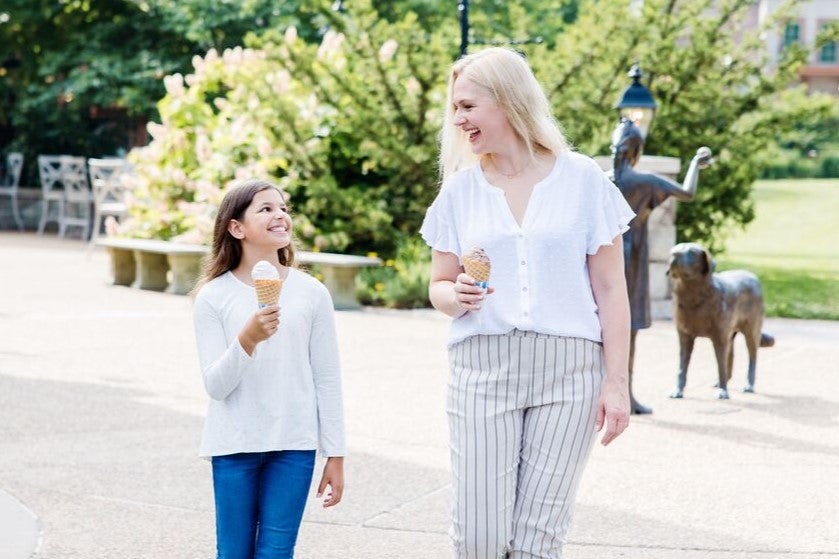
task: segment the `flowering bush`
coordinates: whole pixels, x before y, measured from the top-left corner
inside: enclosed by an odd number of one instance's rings
[[[411,16],[395,25],[376,18],[372,8],[361,9],[354,19],[336,17],[318,46],[300,40],[293,27],[250,40],[250,48],[237,48],[193,58],[194,74],[166,77],[166,96],[159,104],[161,123],[148,125],[152,143],[129,154],[135,168],[131,216],[119,233],[136,237],[173,239],[188,242],[209,243],[217,205],[233,181],[252,176],[274,181],[290,194],[297,235],[305,248],[343,252],[393,254],[399,235],[414,234],[437,189],[436,136],[445,83],[438,69],[447,67],[452,57],[438,41],[423,36]]]
[[[193,57],[194,73],[183,77],[179,73],[165,78],[167,95],[159,105],[162,122],[148,124],[152,140],[148,146],[134,150],[128,155],[133,164],[131,216],[120,232],[133,237],[174,239],[186,242],[206,243],[210,241],[215,213],[225,191],[233,181],[250,177],[272,180],[290,191],[296,174],[291,162],[302,148],[313,158],[319,151],[319,140],[316,135],[321,107],[311,95],[305,95],[284,70],[268,58],[263,50],[236,48],[225,51],[221,57],[212,49],[203,57]],[[309,130],[309,138],[302,144],[287,141],[281,122],[289,122],[298,130]],[[300,216],[302,232],[308,229],[305,217]]]

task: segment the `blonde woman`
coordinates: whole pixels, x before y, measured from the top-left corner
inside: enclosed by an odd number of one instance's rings
[[[606,427],[601,442],[606,446],[627,428],[629,416],[628,380],[629,308],[623,269],[622,234],[634,216],[621,194],[592,160],[572,151],[551,114],[547,98],[525,60],[511,49],[490,48],[456,61],[450,75],[441,144],[442,189],[427,213],[420,233],[433,250],[429,294],[435,308],[453,318],[448,343],[450,367],[448,404],[453,480],[453,539],[456,558],[560,558],[575,494],[596,433]],[[463,270],[462,255],[478,246],[491,261],[490,288],[484,290]]]

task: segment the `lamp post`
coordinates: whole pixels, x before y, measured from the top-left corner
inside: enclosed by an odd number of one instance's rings
[[[638,64],[634,64],[627,75],[634,80],[624,91],[614,108],[618,110],[619,116],[633,121],[638,127],[645,139],[654,118],[657,105],[650,92],[640,81],[643,74],[640,69]]]
[[[458,0],[458,14],[461,32],[460,57],[468,55],[468,48],[470,44],[499,45],[520,45],[533,43],[538,44],[543,42],[543,38],[539,36],[531,38],[495,40],[478,39],[470,40],[469,7],[469,0]]]
[[[468,51],[469,39],[469,22],[468,18],[469,6],[469,0],[460,0],[458,4],[458,9],[461,32],[460,57],[466,56]]]

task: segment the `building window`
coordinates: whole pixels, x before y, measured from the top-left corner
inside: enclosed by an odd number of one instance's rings
[[[836,41],[825,44],[820,50],[818,59],[820,63],[837,63],[837,53],[836,51],[837,45]],[[821,25],[822,31],[830,25],[829,23],[824,23]]]
[[[795,44],[799,42],[800,32],[800,27],[798,23],[794,22],[791,22],[786,24],[784,31],[783,38],[783,47],[785,48],[792,44]]]
[[[836,46],[837,46],[836,42],[832,42],[827,44],[820,49],[819,61],[823,63],[836,63],[837,59]]]

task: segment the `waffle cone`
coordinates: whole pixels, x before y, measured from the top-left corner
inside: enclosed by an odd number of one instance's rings
[[[254,284],[260,308],[270,305],[274,305],[278,303],[283,283],[283,279],[255,279]]]
[[[474,278],[476,282],[488,282],[490,277],[491,267],[491,263],[468,257],[463,257],[463,264],[466,274]]]

